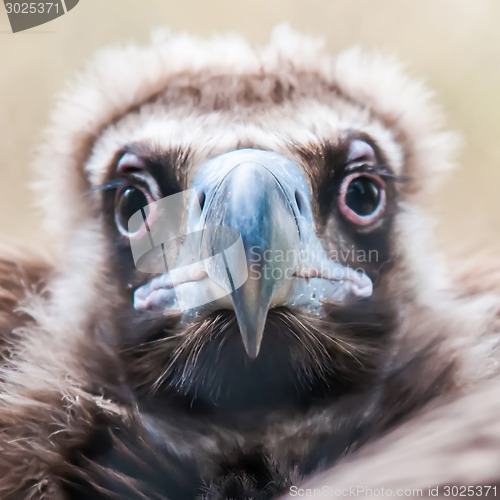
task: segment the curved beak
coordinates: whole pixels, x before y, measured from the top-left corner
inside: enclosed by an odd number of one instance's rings
[[[245,249],[247,280],[238,288],[233,287],[230,296],[246,351],[252,359],[258,356],[267,315],[273,296],[297,265],[286,256],[298,256],[300,252],[300,235],[293,208],[277,177],[258,161],[247,160],[237,165],[223,178],[206,206],[205,225],[209,227],[229,227],[238,229]],[[201,239],[207,254],[212,253],[213,243],[211,236]],[[208,276],[217,281],[217,271],[209,268],[207,272]],[[228,270],[233,282],[239,281],[233,272]],[[217,241],[216,246],[220,247],[225,246]]]
[[[164,276],[157,278],[135,292],[135,307],[139,309],[171,305],[165,294],[168,284],[176,289],[176,294],[197,294],[202,288],[206,299],[202,308],[231,307],[235,312],[245,350],[250,358],[256,358],[259,353],[269,308],[279,306],[304,309],[318,314],[321,310],[321,301],[328,298],[343,303],[371,296],[372,284],[368,276],[327,259],[320,241],[315,233],[307,181],[296,165],[277,153],[255,150],[238,150],[218,157],[202,166],[193,183],[187,221],[187,233],[199,235],[181,247],[175,268],[193,261],[193,247],[198,249],[197,259],[201,268],[195,278],[173,280]],[[185,316],[192,317],[193,310]]]

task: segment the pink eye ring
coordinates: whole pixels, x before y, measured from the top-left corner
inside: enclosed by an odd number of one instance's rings
[[[360,172],[347,175],[343,180],[340,187],[338,201],[339,209],[345,219],[354,224],[360,226],[368,226],[378,221],[384,212],[386,207],[386,196],[385,183],[379,176],[367,173]]]

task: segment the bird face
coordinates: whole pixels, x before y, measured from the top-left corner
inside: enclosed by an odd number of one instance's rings
[[[397,201],[396,176],[376,138],[362,129],[342,129],[336,109],[327,107],[323,135],[317,136],[322,124],[305,124],[288,110],[280,116],[275,129],[262,126],[272,109],[253,115],[242,109],[243,118],[227,111],[219,115],[215,129],[208,127],[214,113],[182,117],[169,110],[159,116],[146,108],[107,131],[95,149],[93,162],[109,157],[106,172],[98,184],[111,259],[127,313],[124,336],[138,390],[144,387],[173,391],[207,403],[237,405],[267,403],[301,395],[312,397],[331,389],[342,390],[353,381],[364,384],[380,358],[373,346],[383,351],[392,316],[390,304],[384,304],[383,268],[391,258],[390,238],[394,208]],[[295,119],[294,127],[285,125]]]
[[[245,350],[250,358],[258,357],[268,312],[271,307],[288,307],[291,311],[300,310],[322,314],[322,301],[329,299],[343,304],[371,296],[372,282],[367,275],[327,258],[314,229],[309,188],[305,177],[296,165],[284,157],[272,152],[253,149],[242,149],[221,155],[203,165],[194,179],[187,205],[186,238],[179,250],[175,265],[136,290],[134,297],[135,310],[180,308],[183,312],[183,321],[188,322],[194,317],[225,308],[234,309]],[[383,210],[384,189],[376,185],[379,179],[350,174],[344,182],[339,195],[341,212],[362,226],[376,219]],[[150,204],[140,210],[148,209],[149,218],[139,210],[132,217],[138,217],[137,228],[129,222],[129,233],[142,233],[143,242],[157,241],[167,223],[163,221],[177,212]],[[182,220],[182,208],[178,216]]]

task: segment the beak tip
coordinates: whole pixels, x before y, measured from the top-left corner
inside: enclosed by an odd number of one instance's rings
[[[256,349],[250,350],[246,348],[245,348],[248,358],[252,359],[250,360],[255,360],[258,356],[260,349]]]
[[[241,336],[244,348],[247,355],[252,360],[257,358],[259,354],[261,345],[262,335],[249,335],[247,332],[243,333],[242,331]]]
[[[259,354],[266,324],[270,301],[270,296],[262,301],[262,293],[255,293],[256,291],[251,289],[247,290],[250,284],[250,288],[254,283],[247,282],[239,289],[232,293],[232,300],[238,326],[242,342],[247,355],[251,359],[257,358]]]

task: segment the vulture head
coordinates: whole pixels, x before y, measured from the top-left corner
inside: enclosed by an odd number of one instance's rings
[[[62,99],[54,117],[53,140],[41,155],[47,180],[44,185],[49,211],[49,220],[71,272],[81,272],[82,248],[97,280],[76,291],[104,309],[96,315],[118,318],[114,327],[129,380],[140,397],[169,396],[218,408],[269,407],[313,401],[368,386],[391,353],[391,338],[402,302],[429,300],[438,280],[418,225],[422,193],[448,165],[449,136],[438,131],[439,117],[422,89],[402,76],[395,62],[353,50],[331,59],[316,40],[299,36],[282,27],[277,29],[269,46],[256,50],[237,37],[203,42],[186,37],[165,38],[146,48],[113,49],[101,52],[73,90]]]
[[[51,392],[64,381],[64,401],[74,394],[72,410],[90,400],[105,412],[115,407],[111,424],[97,416],[91,421],[113,435],[122,425],[145,435],[155,453],[166,453],[191,466],[197,480],[212,486],[220,476],[251,485],[245,494],[227,494],[232,498],[254,498],[248,491],[264,491],[273,482],[271,471],[281,470],[280,491],[293,475],[314,472],[395,423],[456,384],[457,354],[453,347],[442,355],[450,331],[458,338],[472,323],[464,316],[472,306],[456,302],[445,273],[434,255],[425,210],[432,188],[452,164],[455,136],[441,130],[443,119],[424,88],[406,76],[397,62],[375,53],[365,54],[356,49],[330,57],[319,41],[278,26],[266,47],[254,48],[236,35],[204,41],[190,37],[159,34],[150,46],[102,50],[57,103],[45,146],[39,150],[37,163],[48,226],[59,253],[47,297],[29,306],[40,333],[28,336],[32,352],[52,344],[53,351],[29,365],[46,364],[38,380],[51,380]],[[79,456],[143,480],[120,458],[111,438],[104,447],[100,439],[63,455],[80,465]],[[142,440],[132,446],[138,456],[145,453]],[[65,429],[67,417],[65,408],[57,417]]]

